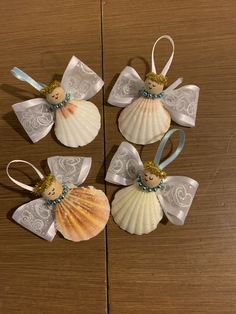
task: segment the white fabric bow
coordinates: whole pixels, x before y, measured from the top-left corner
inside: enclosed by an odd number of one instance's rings
[[[168,176],[164,181],[164,189],[155,193],[161,205],[163,211],[171,223],[178,225],[183,225],[188,213],[198,187],[198,182],[188,177],[182,176]],[[136,177],[143,168],[143,164],[137,151],[134,146],[127,142],[122,142],[112,159],[107,172],[105,180],[111,183],[127,186],[133,184],[134,184]]]
[[[73,56],[70,61],[63,75],[61,83],[62,88],[70,95],[71,100],[87,100],[93,97],[101,89],[104,84],[103,80],[92,70],[75,56]],[[51,129],[54,123],[54,114],[48,110],[48,103],[45,98],[37,98],[14,104],[12,107],[18,119],[30,138],[35,143],[47,135]],[[31,79],[30,81],[26,81],[38,90],[42,89],[43,85],[38,83]],[[23,79],[14,74],[14,68],[12,72],[15,76],[22,80]]]
[[[183,126],[194,127],[195,123],[199,96],[199,87],[195,85],[188,85],[175,89],[181,84],[184,79],[180,78],[163,91],[165,95],[160,100],[169,112],[173,121]],[[144,82],[134,68],[126,66],[119,76],[109,95],[108,102],[112,105],[119,107],[125,107],[139,97],[139,90],[144,89]],[[172,45],[172,53],[161,74],[166,75],[172,62],[174,54],[174,42],[170,36],[164,35],[157,39],[153,46],[151,60],[152,58],[152,72],[156,73],[156,69],[154,59],[154,52],[156,44],[163,38],[168,39]]]
[[[39,198],[29,202],[17,208],[12,217],[16,222],[45,240],[52,241],[56,234],[56,228],[53,210],[53,206],[47,204],[44,198]],[[82,184],[85,180],[90,170],[92,161],[90,157],[70,157],[55,156],[47,159],[48,165],[51,172],[60,183],[66,182],[70,186],[76,185],[77,186]],[[27,161],[21,160],[14,160],[8,163],[6,170],[8,177],[16,184],[25,189],[33,192],[33,187],[29,186],[18,181],[9,175],[9,168],[12,163],[25,163],[31,166],[39,176],[41,180],[44,176],[37,168]]]

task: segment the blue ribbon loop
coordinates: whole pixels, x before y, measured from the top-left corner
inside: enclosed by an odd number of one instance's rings
[[[18,79],[26,82],[35,88],[36,90],[41,91],[44,87],[46,85],[37,82],[33,79],[27,74],[18,68],[17,67],[13,67],[15,68],[11,69],[11,73]]]
[[[181,152],[184,146],[185,142],[185,132],[181,129],[172,129],[168,131],[162,139],[157,150],[154,161],[157,166],[162,170],[173,161],[176,159]],[[178,132],[179,134],[179,143],[175,151],[165,160],[160,164],[161,157],[166,144],[174,132]]]

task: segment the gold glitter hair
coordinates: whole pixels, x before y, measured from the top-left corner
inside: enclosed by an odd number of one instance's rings
[[[163,84],[164,86],[167,85],[167,77],[162,74],[157,74],[153,72],[149,72],[146,76],[146,78],[156,82],[159,84]]]
[[[60,87],[61,85],[59,81],[55,80],[53,81],[47,85],[42,89],[41,88],[40,92],[45,95],[46,94],[50,94],[56,87]]]
[[[150,161],[144,163],[144,169],[148,170],[149,171],[153,174],[157,176],[162,179],[163,178],[165,178],[167,174],[163,171],[157,166],[156,165],[154,162]]]
[[[49,174],[49,175],[45,177],[40,181],[36,184],[33,190],[33,193],[38,196],[41,196],[44,191],[49,187],[55,178],[52,174]]]

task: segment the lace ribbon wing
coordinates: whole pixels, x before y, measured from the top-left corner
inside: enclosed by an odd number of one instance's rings
[[[115,184],[124,185],[128,185],[132,184],[136,177],[139,171],[143,168],[143,164],[137,151],[134,146],[126,142],[122,142],[113,157],[109,166],[106,176],[105,180],[111,183]]]
[[[157,196],[160,202],[162,208],[169,221],[177,225],[183,225],[185,220],[187,216],[193,200],[196,192],[199,185],[198,182],[188,177],[180,176],[169,176],[164,182],[165,186],[164,190],[157,192]]]
[[[90,170],[91,166],[92,159],[89,157],[83,157],[65,156],[67,157],[61,156],[52,156],[54,157],[49,157],[47,160],[50,171],[55,175],[56,179],[60,182],[66,182],[71,184],[78,185],[77,186],[83,183],[87,177]]]
[[[24,102],[14,104],[12,107],[18,119],[32,141],[34,143],[38,141],[47,135],[51,129],[54,123],[54,114],[48,111],[48,104],[45,99],[41,98],[32,99]]]
[[[167,91],[164,95],[162,101],[166,109],[170,112],[172,120],[181,125],[190,127],[194,127],[195,125],[196,116],[198,103],[199,93],[199,87],[195,85],[187,85],[179,88],[179,89]]]
[[[70,93],[71,99],[78,100],[82,99],[87,100],[91,98],[98,93],[104,84],[103,80],[91,69],[81,61],[77,57],[73,56],[70,61],[63,75],[61,83],[62,87],[64,88],[66,92]]]
[[[144,87],[144,83],[137,72],[131,67],[130,66],[126,66],[119,76],[109,95],[108,102],[112,105],[120,107],[124,107],[131,103],[132,102],[138,97],[138,91]]]
[[[14,213],[12,217],[14,220],[25,228],[34,233],[40,237],[48,241],[52,241],[56,234],[56,230],[54,222],[54,212],[52,206],[48,206],[43,198],[38,199],[34,200],[23,205],[18,208]]]

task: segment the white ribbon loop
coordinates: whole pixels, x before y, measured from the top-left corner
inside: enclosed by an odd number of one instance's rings
[[[71,100],[83,100],[81,99],[87,100],[91,98],[98,93],[99,90],[103,87],[104,83],[103,81],[96,73],[80,60],[77,57],[73,56],[70,61],[63,75],[62,79],[61,84],[65,91],[71,95]]]
[[[196,192],[199,185],[198,182],[188,177],[180,176],[171,176],[166,178],[164,182],[165,186],[164,190],[157,193],[161,206],[165,214],[171,223],[178,225],[183,225],[187,216],[193,200]]]
[[[61,156],[55,156],[47,159],[48,165],[50,170],[58,181],[62,183],[63,182],[70,183],[76,185],[80,185],[84,182],[87,177],[91,167],[92,159],[89,157],[79,157],[69,156],[65,157]]]
[[[137,151],[134,146],[126,142],[122,142],[113,157],[109,166],[106,176],[105,180],[111,183],[116,184],[127,186],[132,184],[136,178],[139,171],[143,168],[143,164]]]
[[[6,168],[6,172],[10,180],[17,185],[29,191],[33,191],[34,187],[27,185],[13,178],[9,173],[9,167],[14,163],[23,163],[28,165],[32,167],[38,175],[41,180],[42,178],[43,180],[44,176],[35,166],[28,162],[23,160],[11,160],[13,161],[9,162]]]
[[[47,135],[50,131],[53,126],[54,122],[54,114],[48,111],[48,104],[45,99],[41,98],[36,98],[23,102],[14,104],[12,107],[19,121],[28,135],[32,141],[34,143],[38,141]]]
[[[169,86],[165,89],[165,94],[172,91],[178,87],[183,81],[183,78],[179,78],[175,81]]]
[[[131,103],[132,102],[138,97],[138,91],[144,87],[144,82],[140,77],[138,73],[131,67],[130,66],[126,66],[120,74],[115,84],[112,89],[108,99],[108,103],[115,106],[120,107],[124,107]]]
[[[155,63],[154,56],[156,45],[160,40],[165,39],[169,40],[172,46],[172,52],[170,57],[166,64],[161,72],[165,77],[170,67],[173,60],[174,55],[175,45],[173,39],[168,35],[162,35],[164,36],[159,37],[155,42],[152,49],[151,62],[152,62],[151,66],[151,70],[152,72],[157,73]]]

